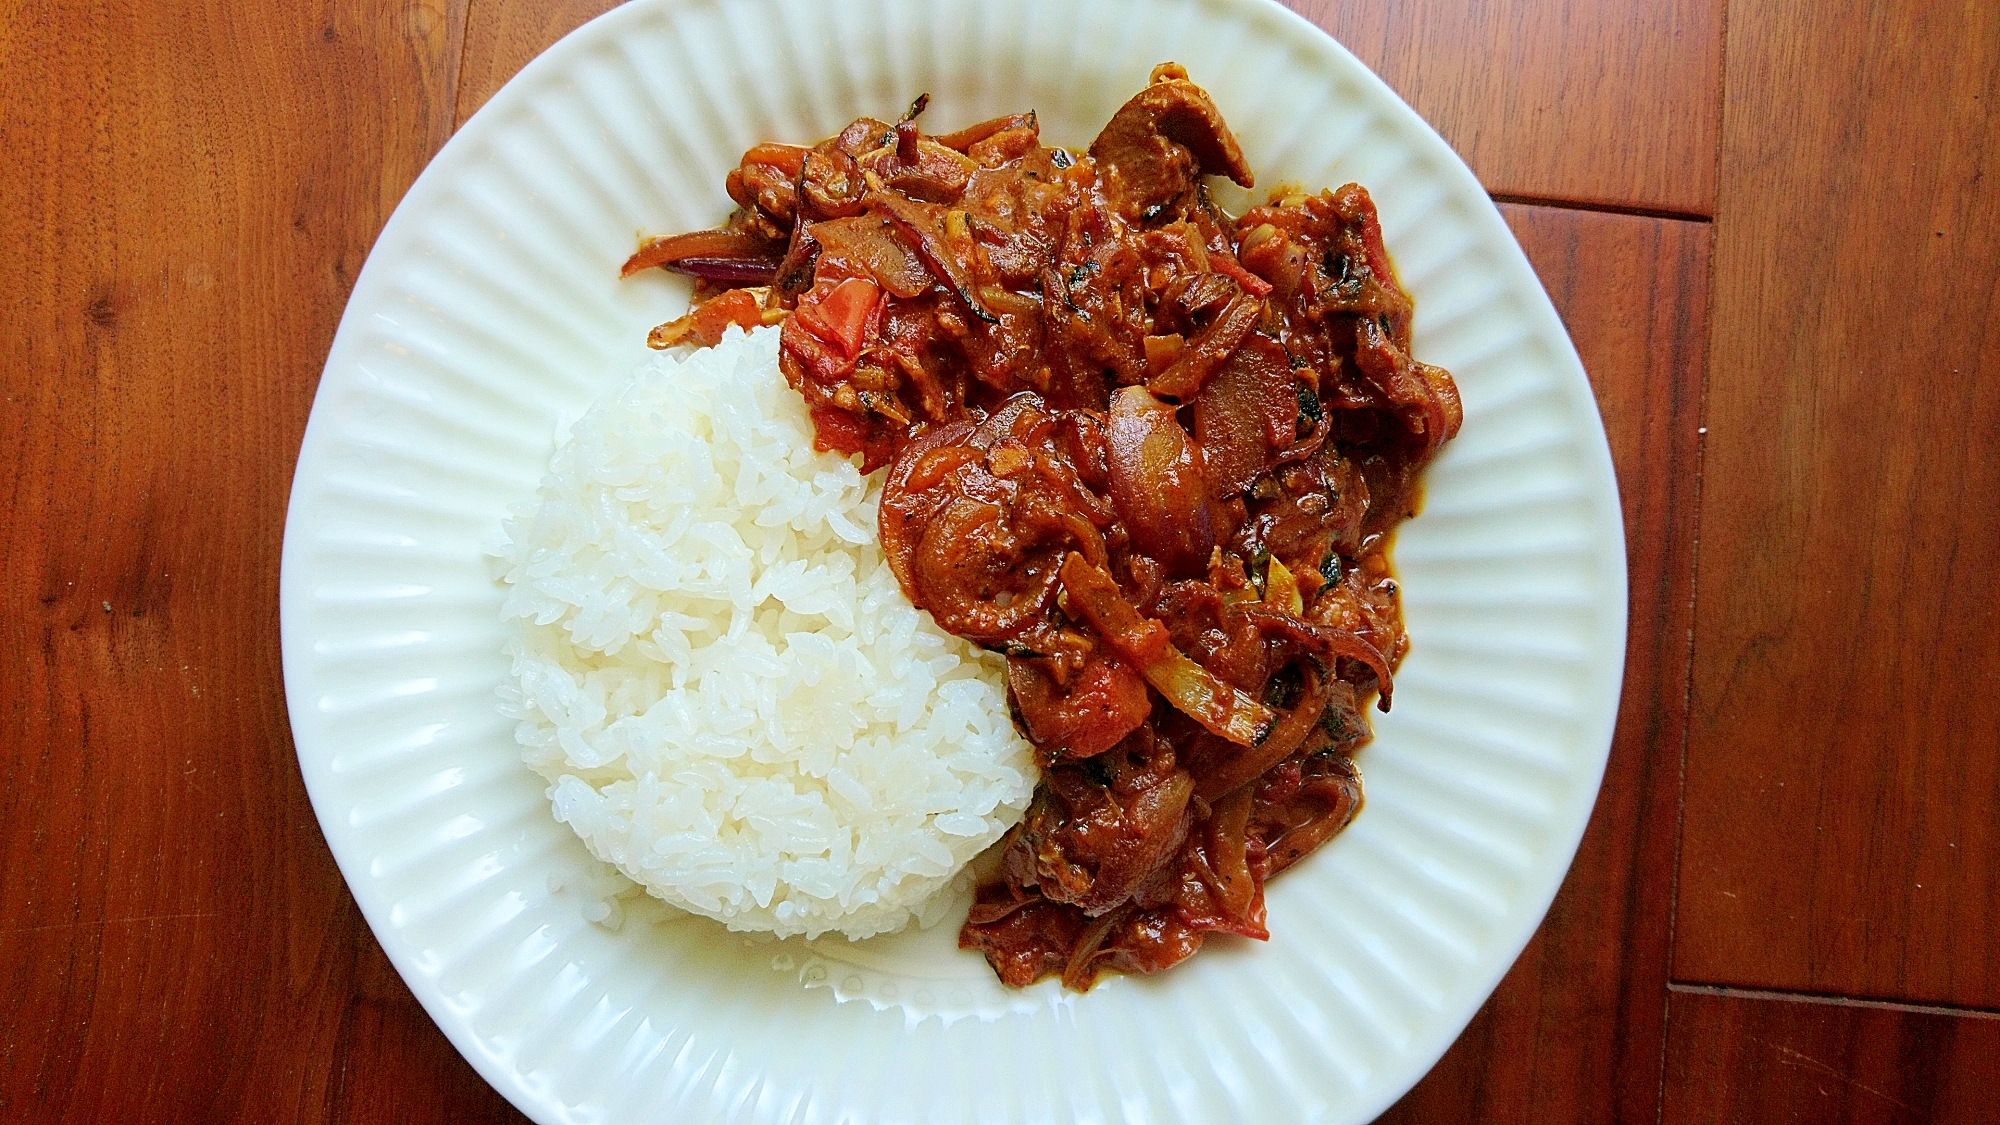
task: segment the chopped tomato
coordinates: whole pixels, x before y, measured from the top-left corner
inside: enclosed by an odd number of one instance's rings
[[[1095,654],[1067,686],[1057,684],[1035,662],[1013,658],[1008,665],[1010,691],[1032,738],[1040,746],[1061,755],[1074,758],[1090,757],[1110,749],[1147,719],[1152,707],[1145,682],[1135,670],[1111,654]]]
[[[695,340],[703,347],[713,346],[720,341],[726,328],[733,323],[747,331],[762,325],[762,309],[755,295],[745,290],[737,289],[725,292],[702,304],[690,314],[690,323]]]
[[[864,342],[879,323],[881,312],[881,289],[874,282],[859,278],[849,278],[840,282],[816,302],[812,293],[800,302],[797,314],[801,324],[824,342],[837,348],[848,359],[858,356]]]
[[[816,382],[830,386],[838,383],[854,370],[856,361],[851,357],[844,357],[832,346],[824,342],[818,334],[808,328],[806,312],[808,306],[803,304],[784,323],[781,340],[785,352],[795,358],[807,374]]]
[[[860,453],[863,457],[862,472],[870,473],[888,462],[893,452],[893,432],[844,410],[828,406],[812,407],[809,412],[815,431],[814,448],[820,451],[832,450],[844,454]]]
[[[815,428],[816,445],[843,453],[856,453],[863,449],[866,438],[865,429],[857,418],[848,412],[829,407],[815,407],[810,412]]]

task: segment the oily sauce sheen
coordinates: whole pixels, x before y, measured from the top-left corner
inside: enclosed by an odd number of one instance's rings
[[[624,271],[663,266],[698,278],[693,311],[652,331],[653,345],[714,344],[728,325],[782,324],[781,369],[809,407],[819,448],[861,455],[868,471],[887,466],[879,540],[904,592],[948,631],[1008,656],[1009,701],[1043,768],[1035,798],[959,936],[1014,987],[1051,975],[1082,991],[1105,969],[1151,973],[1191,956],[1211,931],[1267,939],[1263,884],[1347,826],[1362,794],[1351,754],[1372,735],[1364,710],[1372,696],[1386,712],[1406,639],[1387,551],[1395,526],[1415,510],[1419,472],[1461,422],[1451,376],[1410,356],[1411,300],[1394,278],[1371,197],[1357,184],[1313,195],[1286,191],[1234,218],[1211,201],[1204,176],[1254,184],[1242,151],[1207,94],[1165,63],[1081,154],[1042,145],[1032,111],[930,136],[916,125],[926,98],[895,124],[864,118],[816,145],[758,144],[726,180],[737,209],[723,228],[647,241]]]

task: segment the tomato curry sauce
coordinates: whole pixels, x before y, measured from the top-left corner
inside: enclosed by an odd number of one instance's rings
[[[1461,422],[1451,376],[1410,356],[1411,301],[1392,274],[1373,201],[1358,184],[1310,195],[1288,190],[1234,218],[1212,201],[1204,177],[1254,184],[1242,150],[1207,93],[1165,63],[1081,154],[1042,144],[1032,111],[933,136],[918,127],[923,97],[895,124],[863,117],[817,145],[757,144],[726,179],[737,208],[723,228],[647,241],[624,271],[664,266],[698,279],[692,312],[652,331],[652,345],[714,344],[727,326],[781,323],[781,369],[809,406],[818,448],[860,455],[867,471],[887,466],[879,542],[904,592],[948,631],[1005,655],[1013,717],[1036,747],[1042,780],[959,936],[1013,986],[1055,975],[1080,991],[1104,968],[1149,973],[1188,958],[1212,931],[1267,938],[1263,884],[1347,826],[1362,799],[1352,753],[1370,737],[1367,702],[1389,710],[1393,671],[1408,647],[1386,549],[1396,525],[1414,512],[1418,473]]]

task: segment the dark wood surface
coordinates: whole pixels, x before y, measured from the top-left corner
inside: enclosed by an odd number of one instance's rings
[[[416,1125],[433,1122],[469,1125],[527,1121],[455,1051],[412,996],[377,943],[365,939],[354,966],[354,982],[339,1072],[325,1121],[374,1125]]]
[[[1323,28],[1383,78],[1455,147],[1489,190],[1503,197],[1599,205],[1707,217],[1715,206],[1715,157],[1721,77],[1724,0],[1477,0],[1389,0],[1284,0]]]
[[[2000,4],[1875,4],[1860,0],[1810,4],[1740,0],[1730,6],[1730,67],[1716,234],[1713,335],[1676,977],[1699,982],[2000,1008],[2000,476]]]
[[[460,14],[415,6],[62,2],[10,5],[0,20],[0,236],[12,258],[0,284],[0,474],[0,894],[0,1120],[12,1122],[323,1121],[344,1060],[355,957],[369,937],[319,834],[292,751],[283,697],[276,619],[279,546],[297,444],[346,295],[382,222],[449,131]]]
[[[1990,4],[1780,0],[1492,0],[1297,0],[1440,127],[1497,196],[1551,204],[1505,209],[1589,365],[1621,477],[1632,580],[1626,689],[1605,788],[1569,879],[1537,937],[1459,1042],[1386,1121],[1986,1121],[2000,1053],[2000,616],[2000,330],[2000,211],[1992,202],[2000,142],[2000,11]],[[63,1],[11,7],[0,22],[0,233],[17,253],[0,283],[1,365],[0,772],[0,1122],[519,1121],[429,1023],[367,932],[318,834],[289,743],[276,638],[277,549],[296,446],[347,291],[383,221],[430,155],[515,69],[604,5],[600,0],[335,0],[305,6]]]
[[[1983,1125],[2000,1117],[2000,1015],[1771,994],[1678,988],[1671,994],[1671,1039],[1665,1074],[1662,1125],[1762,1125],[1794,1122],[1851,1125]]]

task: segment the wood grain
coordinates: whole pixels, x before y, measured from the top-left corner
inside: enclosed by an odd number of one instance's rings
[[[2000,558],[2000,235],[2000,7],[1990,3],[1891,5],[1744,0],[1730,7],[1729,91],[1717,228],[1706,477],[1701,512],[1693,695],[1675,977],[1698,982],[2000,1008]]]
[[[2000,1088],[2000,1017],[1752,994],[1678,991],[1671,996],[1670,1040],[1661,1125],[1760,1125],[1783,1122],[1840,1122],[1844,1125],[1970,1125],[1994,1121],[1994,1091]]]
[[[456,8],[427,3],[168,4],[127,2],[12,4],[0,26],[1,237],[11,254],[0,292],[0,433],[0,543],[0,938],[0,1120],[276,1122],[324,1120],[335,1079],[356,946],[368,939],[319,832],[294,760],[283,701],[275,614],[279,547],[292,464],[320,369],[352,280],[389,209],[447,134],[460,24]]]
[[[1507,208],[1590,367],[1620,471],[1633,580],[1626,691],[1604,792],[1572,872],[1539,934],[1465,1035],[1387,1121],[1984,1122],[2000,1072],[2000,1022],[1977,1014],[1664,987],[1668,967],[1685,980],[2000,1008],[2000,518],[2000,220],[1989,179],[2000,143],[2000,13],[1991,5],[1738,0],[1729,6],[1725,106],[1721,0],[1296,1],[1437,124],[1496,194],[1715,218],[1713,319],[1704,321],[1709,226],[1668,219]],[[319,835],[292,756],[276,646],[277,547],[299,434],[347,292],[383,220],[433,151],[516,70],[606,0],[319,0],[303,5],[57,1],[5,7],[0,24],[0,234],[16,252],[0,283],[0,545],[0,1121],[258,1122],[519,1121],[417,1007],[360,920]],[[1694,633],[1679,906],[1669,881],[1688,630]]]
[[[427,1122],[450,1122],[454,1125],[524,1122],[528,1120],[482,1078],[446,1039],[415,999],[377,943],[367,939],[357,952],[352,1005],[330,1121],[345,1125],[404,1125]]]
[[[1491,192],[1505,196],[1566,201],[1699,216],[1712,215],[1716,201],[1715,162],[1722,72],[1723,0],[1599,0],[1589,4],[1541,0],[1389,0],[1284,0],[1331,34],[1385,80],[1453,145]]]
[[[1657,1103],[1664,1032],[1666,974],[1687,672],[1700,402],[1705,363],[1709,224],[1536,207],[1502,208],[1568,327],[1592,381],[1616,465],[1628,539],[1630,629],[1618,726],[1597,805],[1569,875],[1534,940],[1441,1064],[1382,1120],[1386,1122],[1652,1120]]]

